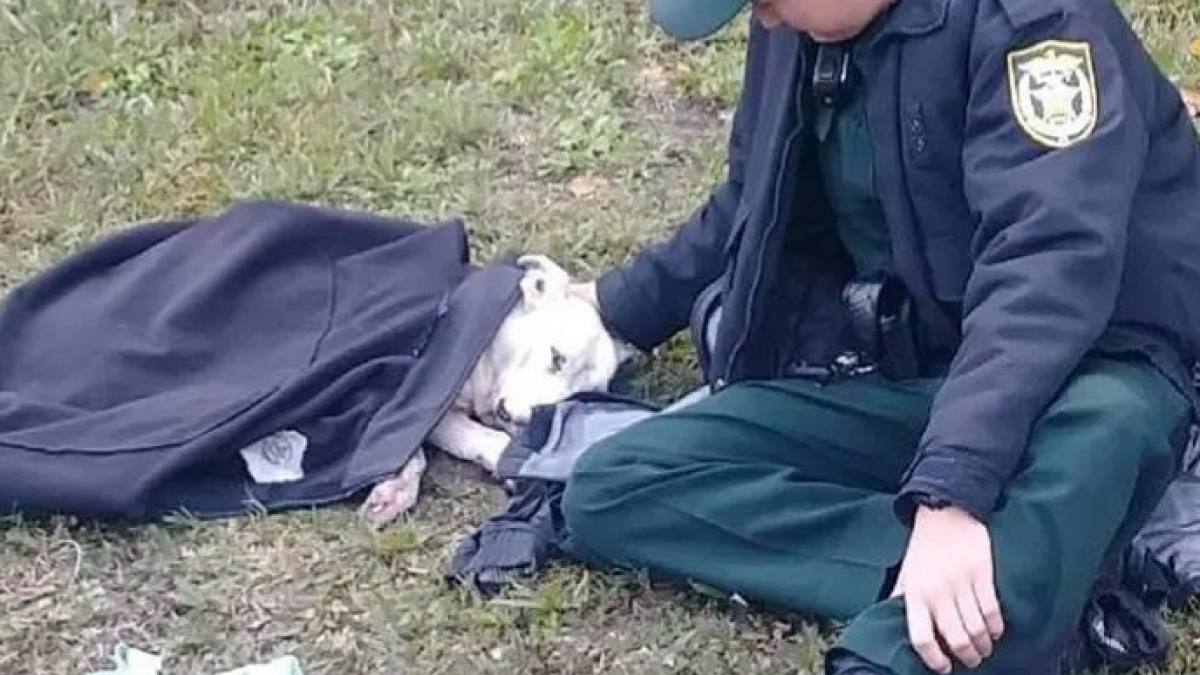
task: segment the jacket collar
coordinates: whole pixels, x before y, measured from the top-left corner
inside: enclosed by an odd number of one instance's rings
[[[896,0],[881,18],[883,22],[875,39],[880,39],[888,35],[896,34],[913,36],[931,32],[941,27],[946,21],[949,9],[950,0]]]
[[[931,32],[941,28],[947,19],[951,0],[894,0],[894,4],[875,20],[880,22],[874,27],[866,30],[875,32],[863,46],[874,46],[882,39],[894,35],[915,36]],[[806,44],[812,44],[809,38],[786,28],[779,28],[778,32],[783,33],[790,53],[787,58],[794,59],[797,53],[801,53]]]

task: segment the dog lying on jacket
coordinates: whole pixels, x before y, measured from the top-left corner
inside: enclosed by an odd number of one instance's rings
[[[536,406],[557,403],[578,392],[606,390],[619,365],[636,355],[636,350],[609,334],[593,304],[569,291],[570,277],[564,269],[544,255],[525,255],[516,260],[523,271],[520,300],[504,321],[483,353],[449,411],[432,431],[427,442],[452,456],[473,463],[493,474],[512,433],[525,424]],[[428,464],[423,447],[417,451],[395,476],[377,484],[361,507],[360,517],[374,529],[387,525],[416,504],[421,480]]]

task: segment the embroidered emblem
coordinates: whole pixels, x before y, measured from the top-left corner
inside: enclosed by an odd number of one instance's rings
[[[1064,148],[1090,136],[1097,122],[1098,95],[1090,46],[1086,43],[1075,41],[1046,40],[1025,48],[1009,52],[1007,56],[1007,73],[1011,103],[1016,122],[1034,141],[1052,148]]]

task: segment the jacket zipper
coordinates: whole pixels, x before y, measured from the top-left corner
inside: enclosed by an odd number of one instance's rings
[[[716,389],[723,388],[732,377],[733,364],[743,350],[756,315],[755,306],[759,286],[763,276],[764,259],[768,242],[778,226],[778,215],[780,206],[783,171],[777,171],[773,188],[772,213],[769,225],[765,228],[761,243],[756,252],[755,269],[747,300],[748,306],[742,330],[725,364],[723,377],[719,377],[716,383]],[[785,141],[784,150],[779,167],[785,167],[794,153],[794,147],[803,127],[802,122],[788,134]]]

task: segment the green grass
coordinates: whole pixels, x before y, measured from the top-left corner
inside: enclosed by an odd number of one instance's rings
[[[235,199],[258,196],[338,204],[431,219],[458,212],[468,218],[477,258],[520,247],[552,253],[583,277],[612,264],[686,217],[719,174],[727,113],[738,88],[742,33],[736,29],[703,46],[669,44],[647,25],[640,0],[602,2],[531,0],[345,0],[336,4],[302,0],[0,0],[0,285],[8,287],[103,233],[141,219],[211,212]],[[0,524],[0,674],[82,673],[101,666],[118,640],[167,656],[170,675],[211,673],[290,652],[299,656],[309,673],[713,673],[815,672],[823,642],[808,626],[640,581],[563,569],[497,603],[486,603],[443,587],[439,577],[456,536],[469,531],[501,502],[498,489],[464,476],[456,463],[436,460],[421,503],[411,517],[378,537],[355,525],[352,506],[240,520],[117,528],[63,522]],[[1200,84],[1200,64],[1186,52],[1200,16],[1198,0],[1155,0],[1136,6],[1137,27],[1166,69],[1188,84]],[[692,364],[686,352],[677,348],[647,367],[641,380],[646,395],[669,396],[687,384]],[[1200,666],[1200,622],[1174,616],[1177,655],[1170,673],[1190,672]]]

